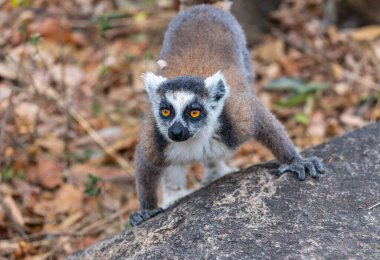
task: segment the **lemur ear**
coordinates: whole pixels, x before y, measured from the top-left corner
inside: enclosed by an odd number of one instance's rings
[[[157,61],[157,65],[158,65],[160,70],[161,70],[167,67],[168,65],[168,63],[164,60],[161,59]]]
[[[148,72],[144,74],[143,73],[142,78],[144,82],[146,91],[148,92],[149,97],[152,97],[157,89],[161,84],[167,80],[165,77],[155,75],[155,74],[151,72]]]
[[[218,102],[225,99],[228,95],[228,90],[229,92],[228,86],[221,71],[218,71],[213,75],[205,79],[205,85],[209,92],[211,97],[212,101],[217,102]]]

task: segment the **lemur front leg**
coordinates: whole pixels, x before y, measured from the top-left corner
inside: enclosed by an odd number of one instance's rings
[[[254,113],[254,137],[264,145],[269,148],[275,157],[282,163],[278,169],[276,174],[281,175],[287,172],[293,172],[297,173],[299,180],[303,181],[306,177],[306,171],[314,178],[318,178],[318,174],[322,174],[325,172],[325,168],[319,158],[315,157],[311,157],[305,158],[300,155],[291,141],[288,137],[281,123],[263,106],[261,102],[257,100],[256,103],[256,107]]]
[[[202,181],[202,185],[204,186],[215,180],[216,180],[227,174],[238,170],[238,168],[234,167],[229,167],[223,160],[215,161],[217,160],[213,160],[212,161],[208,161],[208,162],[203,164],[205,173],[204,177]]]
[[[173,165],[166,168],[164,172],[163,180],[163,200],[162,207],[165,209],[181,198],[194,191],[186,188],[187,184],[186,175],[186,167],[182,166]]]
[[[158,187],[163,170],[163,166],[155,165],[149,160],[145,159],[143,155],[137,153],[136,156],[136,174],[135,174],[137,190],[139,204],[140,206],[140,212],[135,212],[129,215],[129,221],[132,226],[136,226],[153,217],[162,212],[163,210],[162,208],[158,208],[158,196],[157,198]]]

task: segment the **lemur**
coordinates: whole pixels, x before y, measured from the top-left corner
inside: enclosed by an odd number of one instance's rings
[[[232,171],[224,162],[246,140],[254,138],[266,146],[281,163],[277,171],[279,175],[288,172],[296,172],[300,181],[305,179],[305,171],[315,178],[324,171],[324,166],[317,157],[304,158],[298,153],[281,124],[264,106],[253,91],[254,77],[244,34],[240,25],[230,13],[209,5],[198,5],[182,11],[174,18],[165,34],[159,62],[161,69],[161,76],[148,72],[142,76],[149,99],[149,107],[145,112],[142,132],[136,150],[135,164],[137,189],[140,211],[130,215],[131,225],[138,225],[162,211],[158,206],[157,190],[162,176],[164,180],[164,191],[163,206],[164,208],[191,191],[186,190],[185,165],[194,162],[201,162],[205,170],[204,185]]]

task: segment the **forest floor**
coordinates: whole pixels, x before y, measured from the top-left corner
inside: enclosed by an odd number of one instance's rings
[[[138,209],[133,174],[133,160],[143,111],[147,101],[140,75],[144,72],[157,70],[156,64],[163,33],[177,10],[165,0],[160,4],[133,4],[129,1],[44,1],[0,1],[0,258],[28,258],[33,259],[60,258],[110,235],[129,228],[128,214]],[[294,1],[272,14],[276,26],[251,53],[256,76],[255,90],[263,102],[283,123],[289,135],[300,150],[319,144],[343,133],[380,119],[380,26],[375,26],[342,30],[324,23],[322,1],[306,1],[301,5]],[[228,163],[241,169],[273,158],[270,152],[253,140],[243,145]],[[197,185],[202,176],[202,167],[193,164],[188,171],[189,186]]]

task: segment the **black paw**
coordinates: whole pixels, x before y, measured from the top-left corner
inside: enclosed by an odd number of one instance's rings
[[[302,181],[305,180],[306,176],[306,171],[314,178],[318,178],[318,174],[323,174],[325,171],[325,167],[318,157],[311,157],[309,158],[298,158],[292,161],[291,163],[287,164],[282,164],[277,170],[277,175],[279,176],[287,172],[294,172],[298,174],[298,178]]]
[[[162,208],[155,208],[157,209],[149,210],[143,210],[140,212],[135,212],[131,214],[130,213],[129,220],[131,226],[137,226],[141,224],[145,221],[159,214],[164,211]]]

